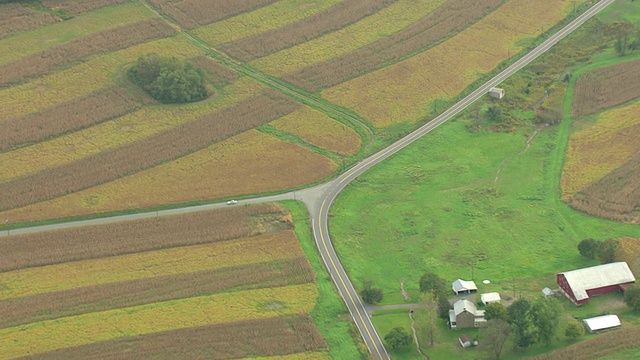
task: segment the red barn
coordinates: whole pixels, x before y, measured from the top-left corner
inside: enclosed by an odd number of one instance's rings
[[[590,296],[605,294],[622,290],[627,286],[635,282],[635,278],[628,266],[626,262],[616,262],[557,274],[557,283],[561,289],[570,300],[579,306],[588,302]]]

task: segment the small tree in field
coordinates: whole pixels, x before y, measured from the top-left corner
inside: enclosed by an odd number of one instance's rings
[[[604,264],[606,263],[610,263],[615,261],[616,250],[617,250],[620,244],[617,239],[608,239],[603,242],[599,245],[596,257],[600,262]]]
[[[406,332],[404,328],[400,327],[396,327],[391,330],[384,338],[385,342],[394,350],[401,350],[407,347],[411,344],[412,340],[411,336]]]
[[[373,287],[373,282],[367,279],[364,283],[363,290],[361,291],[361,295],[364,302],[368,304],[375,304],[380,302],[383,298],[383,293],[382,289]]]
[[[481,329],[480,332],[482,339],[481,347],[494,355],[496,360],[500,359],[504,346],[511,333],[511,328],[505,320],[499,319],[494,319],[492,320],[488,320],[485,328]]]
[[[598,250],[600,243],[593,239],[589,238],[581,241],[578,245],[578,249],[581,255],[582,256],[589,259],[595,259],[596,254]]]
[[[437,293],[444,292],[444,289],[446,289],[446,282],[440,277],[434,273],[427,271],[421,276],[419,285],[420,289],[420,292],[425,293],[433,292],[437,294]]]
[[[630,307],[636,311],[640,311],[640,286],[636,284],[634,284],[627,288],[627,289],[624,295],[624,302]]]
[[[574,340],[584,335],[585,331],[584,326],[578,321],[574,319],[570,321],[567,325],[565,332],[565,336],[573,340]]]

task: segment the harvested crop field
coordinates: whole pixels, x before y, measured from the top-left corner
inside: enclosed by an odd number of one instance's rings
[[[168,331],[134,337],[129,337],[59,350],[29,357],[27,359],[69,359],[73,358],[110,359],[126,353],[128,358],[138,358],[159,357],[163,358],[218,359],[245,358],[255,354],[270,356],[289,353],[303,353],[308,351],[326,349],[327,345],[324,339],[315,327],[310,317],[306,315],[294,315],[255,320],[248,320],[230,323]],[[245,338],[249,332],[251,337]]]
[[[590,185],[569,199],[568,204],[574,208],[594,216],[636,224],[640,224],[640,150],[630,160],[605,176],[596,182]]]
[[[0,39],[22,31],[25,31],[52,24],[62,21],[60,18],[53,14],[42,13],[26,7],[18,3],[10,3],[6,4],[0,4]]]
[[[623,237],[617,239],[620,245],[616,250],[615,257],[615,261],[625,261],[628,265],[633,273],[636,277],[640,276],[640,238]]]
[[[142,4],[136,1],[101,9],[75,17],[71,19],[48,26],[15,34],[10,37],[0,40],[0,63],[10,62],[67,42],[102,31],[152,18],[153,14]]]
[[[237,0],[233,1],[223,0],[184,0],[180,1],[166,0],[151,0],[150,2],[176,21],[182,26],[191,29],[221,20],[268,5],[277,0]]]
[[[278,140],[274,137],[255,131],[249,131],[172,162],[93,188],[45,202],[10,211],[0,212],[0,218],[7,219],[9,223],[57,218],[156,206],[160,204],[171,204],[206,199],[222,198],[231,194],[251,194],[263,192],[284,190],[316,182],[330,175],[338,166],[330,159],[293,144]]]
[[[83,0],[41,0],[42,4],[50,9],[57,11],[62,11],[66,13],[76,15],[104,7],[128,2],[130,0],[93,0],[89,1]]]
[[[224,43],[236,41],[247,37],[254,36],[262,32],[280,28],[304,19],[339,3],[341,0],[320,0],[302,4],[296,0],[275,1],[276,2],[267,6],[224,20],[213,23],[209,25],[194,29],[194,33],[212,46],[217,46]]]
[[[554,360],[577,359],[594,360],[610,354],[640,346],[640,327],[625,327],[623,328],[609,331],[596,337],[585,340],[564,348],[545,354],[528,358],[531,360]]]
[[[73,261],[85,260],[183,246],[197,245],[271,233],[289,229],[293,226],[287,218],[284,209],[275,205],[255,205],[257,206],[235,208],[224,211],[215,211],[131,221],[120,223],[74,228],[0,238],[0,246],[3,250],[3,261],[0,265],[1,272]],[[175,237],[174,230],[180,229],[182,237]],[[215,227],[207,226],[216,223]]]
[[[637,115],[640,111],[640,101],[625,107],[604,112],[598,115],[597,122],[590,126],[583,125],[581,121],[577,119],[577,126],[584,128],[576,130],[571,134],[568,144],[561,182],[564,201],[568,199],[622,166],[630,161],[640,149],[640,121]]]
[[[361,140],[358,134],[354,130],[343,124],[330,118],[325,114],[307,107],[304,107],[269,124],[281,131],[287,132],[296,136],[308,143],[344,155],[352,155],[358,152],[361,146]]]
[[[51,199],[117,179],[125,175],[134,173],[180,157],[204,148],[231,136],[267,123],[296,109],[299,104],[279,93],[268,91],[263,95],[257,96],[196,120],[182,124],[172,129],[118,148],[81,159],[72,163],[49,169],[8,182],[0,183],[0,197],[6,197],[1,206],[0,210],[7,210]]]
[[[489,71],[511,55],[522,49],[524,45],[521,39],[531,39],[539,34],[543,28],[548,29],[563,19],[572,5],[568,2],[559,0],[546,0],[533,2],[526,0],[514,0],[506,3],[470,27],[442,43],[411,58],[323,91],[322,95],[329,100],[359,113],[369,120],[377,127],[385,127],[395,124],[407,122],[415,123],[429,113],[431,103],[437,99],[449,99],[457,95],[481,73]]]
[[[279,205],[265,204],[223,209],[25,235],[0,237],[0,242],[8,248],[13,265],[2,269],[0,277],[0,357],[8,358],[33,355],[37,358],[102,357],[111,358],[130,357],[132,350],[163,355],[186,354],[207,358],[227,358],[231,356],[282,356],[311,352],[325,353],[329,347],[310,316],[318,297],[315,275],[291,227],[291,215]],[[208,341],[192,341],[202,337]]]
[[[116,51],[131,46],[157,39],[172,36],[176,31],[160,19],[151,19],[106,30],[59,45],[12,62],[0,65],[0,86],[6,86],[14,83],[26,81],[30,78],[50,73],[56,70],[66,68],[83,61],[87,60],[94,55]]]
[[[487,1],[463,0],[451,0],[444,4],[406,28],[388,37],[381,39],[363,47],[334,58],[314,64],[292,73],[283,75],[282,78],[308,91],[313,92],[339,84],[348,80],[375,70],[433,46],[459,32],[484,16],[489,12],[503,3],[498,0]]]
[[[315,39],[252,61],[249,64],[270,75],[279,76],[300,70],[312,64],[328,60],[355,50],[403,29],[417,21],[422,17],[434,11],[444,0],[398,0],[398,1],[363,19],[353,24]]]
[[[634,60],[591,70],[583,74],[576,80],[573,110],[573,116],[577,117],[596,113],[605,109],[616,106],[640,97],[640,60]]]
[[[376,12],[398,0],[346,0],[324,11],[320,12],[301,21],[233,42],[223,44],[220,48],[232,56],[246,62],[313,39],[319,36],[342,28]]]
[[[40,141],[69,132],[83,129],[123,115],[140,107],[143,104],[123,89],[115,86],[111,86],[97,91],[88,95],[44,110],[40,112],[27,115],[8,120],[2,123],[3,130],[0,134],[0,151],[4,151],[19,145]],[[24,161],[21,166],[25,166]]]

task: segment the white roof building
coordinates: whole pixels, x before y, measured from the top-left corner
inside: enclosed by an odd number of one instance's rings
[[[486,325],[486,319],[484,318],[485,312],[484,310],[478,310],[474,303],[465,299],[460,299],[454,303],[453,310],[449,310],[449,320],[451,329],[464,328],[482,327]]]
[[[592,333],[595,331],[615,327],[620,326],[621,322],[617,315],[603,315],[605,316],[600,316],[582,320],[585,326],[590,333]]]
[[[501,299],[501,298],[498,292],[493,292],[489,293],[481,294],[481,300],[484,305],[486,305],[490,303],[500,303]]]
[[[478,289],[476,285],[473,281],[467,281],[460,279],[458,279],[452,283],[452,289],[456,294],[456,295],[460,293],[467,293],[476,292]]]
[[[626,262],[617,262],[560,273],[557,276],[558,284],[563,291],[577,304],[582,304],[588,300],[590,295],[604,294],[619,289],[619,285],[624,284],[632,283],[636,280]]]

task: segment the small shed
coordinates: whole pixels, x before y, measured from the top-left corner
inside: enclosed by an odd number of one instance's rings
[[[493,87],[489,89],[489,95],[493,97],[498,99],[502,99],[503,98],[505,94],[505,90],[501,88]]]
[[[591,333],[595,331],[601,330],[614,327],[620,326],[621,322],[617,315],[605,315],[582,320],[587,330]]]
[[[498,292],[493,292],[489,293],[481,294],[481,302],[485,305],[492,303],[499,303],[501,302],[501,298]]]
[[[467,294],[477,292],[478,289],[476,285],[473,281],[467,281],[460,279],[458,279],[452,283],[452,289],[456,295],[463,294]]]
[[[461,334],[463,335],[460,335],[459,339],[458,339],[460,344],[463,348],[467,348],[472,346],[472,342],[470,338],[465,334]]]

